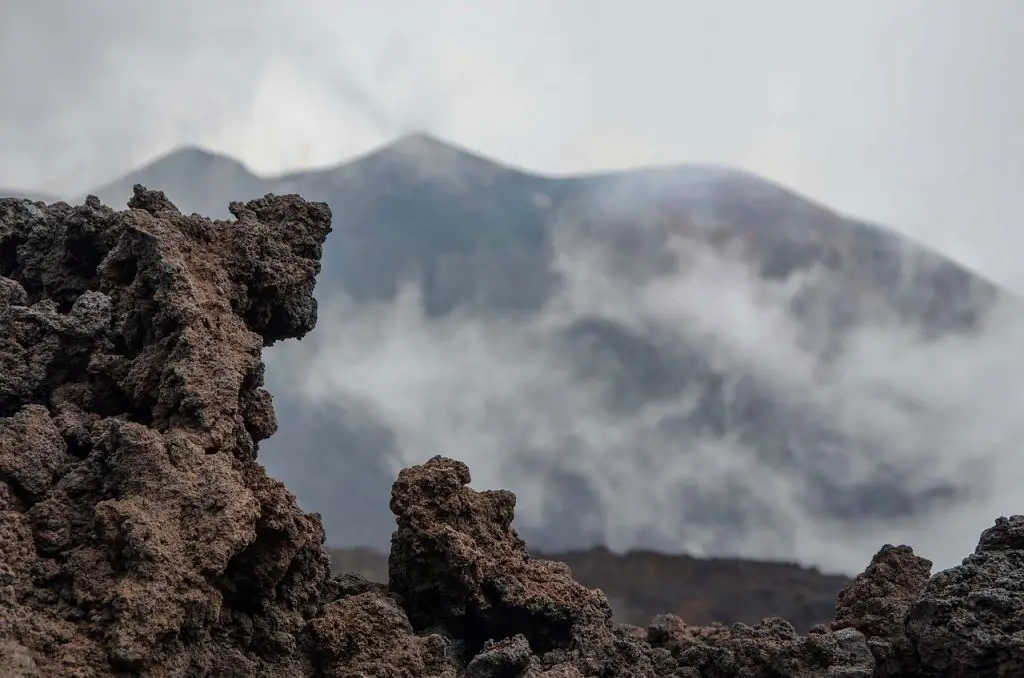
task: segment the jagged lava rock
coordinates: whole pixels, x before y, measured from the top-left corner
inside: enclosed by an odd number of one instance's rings
[[[535,651],[543,652],[580,643],[579,629],[612,631],[611,610],[603,593],[576,584],[564,563],[531,559],[524,543],[511,527],[516,497],[506,490],[477,492],[469,488],[470,474],[465,463],[437,456],[422,465],[401,471],[392,491],[391,508],[397,517],[398,529],[393,535],[389,560],[389,588],[402,597],[414,628],[439,627],[470,643],[469,652],[476,653],[487,639],[523,635]]]
[[[144,675],[305,676],[317,669],[301,646],[308,643],[307,622],[319,613],[330,564],[321,547],[324,536],[319,520],[298,510],[293,496],[254,461],[257,443],[277,427],[267,392],[263,390],[262,347],[280,339],[302,336],[316,324],[316,305],[312,296],[322,245],[330,229],[330,208],[290,195],[232,204],[234,223],[181,215],[162,193],[137,187],[126,212],[114,212],[90,197],[82,207],[0,200],[0,466],[0,626],[5,658],[28,656],[42,676]]]
[[[902,675],[906,667],[916,665],[915,652],[906,633],[904,622],[908,609],[918,598],[929,579],[932,562],[915,555],[911,547],[886,544],[874,557],[864,572],[856,577],[855,581],[841,591],[837,599],[837,611],[830,628],[837,630],[848,628],[856,629],[870,638],[869,646],[876,661],[876,674],[879,678]]]
[[[302,513],[294,497],[256,462],[257,445],[277,428],[269,394],[263,388],[262,348],[281,339],[302,337],[314,327],[317,309],[312,294],[332,214],[326,205],[277,195],[230,206],[235,222],[183,215],[160,193],[137,186],[125,212],[112,211],[91,197],[81,206],[0,199],[0,676],[49,676],[417,678],[834,678],[1024,676],[1024,583],[1024,517],[1000,519],[962,566],[928,577],[930,564],[906,547],[884,546],[864,573],[840,595],[835,621],[802,637],[787,621],[773,617],[754,625],[692,627],[673,615],[657,617],[647,629],[613,624],[605,595],[575,582],[567,565],[533,558],[513,527],[515,496],[505,491],[474,492],[466,464],[440,456],[399,473],[390,502],[396,519],[386,587],[352,574],[331,578],[319,516]]]
[[[444,632],[462,640],[466,657],[472,657],[466,676],[523,676],[530,670],[577,671],[586,676],[845,676],[872,676],[875,663],[863,634],[853,628],[802,637],[783,619],[769,619],[753,627],[737,624],[730,629],[690,630],[681,622],[656,620],[646,638],[625,626],[614,627],[605,595],[577,584],[564,564],[532,559],[513,527],[515,496],[505,491],[476,492],[468,487],[470,472],[464,463],[438,456],[421,465],[401,471],[392,491],[391,507],[398,521],[389,559],[389,589],[401,598],[415,630]],[[499,648],[487,644],[494,638],[513,639]],[[535,663],[526,662],[525,647],[535,655]]]
[[[1024,676],[1024,515],[998,518],[994,526],[984,531],[974,554],[967,557],[960,565],[938,573],[926,583],[920,596],[910,609],[906,625],[908,635],[916,648],[926,675],[961,678],[1006,678]]]

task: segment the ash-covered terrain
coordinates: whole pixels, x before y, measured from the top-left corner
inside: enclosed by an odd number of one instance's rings
[[[231,159],[196,149],[178,151],[95,192],[109,204],[125,204],[136,181],[162,190],[185,211],[224,217],[229,200],[295,192],[331,204],[334,214],[316,293],[321,309],[319,325],[304,342],[275,346],[267,353],[267,381],[275,394],[280,432],[264,444],[262,461],[297,494],[304,508],[321,513],[333,547],[366,546],[385,552],[393,521],[385,498],[396,471],[439,454],[468,461],[481,487],[509,487],[519,496],[517,526],[533,545],[547,552],[608,548],[790,560],[852,575],[882,541],[912,541],[942,565],[953,564],[995,513],[1004,512],[1022,477],[1015,447],[1024,431],[1012,406],[1023,397],[1017,346],[1024,337],[1024,313],[1010,296],[950,260],[883,227],[844,217],[752,175],[716,167],[673,167],[580,177],[541,177],[510,168],[426,136],[415,135],[336,168],[259,178]]]
[[[837,599],[835,619],[802,635],[779,617],[753,625],[697,627],[667,614],[643,627],[614,625],[606,594],[575,582],[566,564],[532,558],[514,527],[516,496],[506,490],[474,491],[466,464],[440,455],[399,472],[388,505],[395,518],[385,586],[354,575],[331,576],[320,519],[299,509],[294,496],[256,461],[260,445],[278,428],[270,394],[264,388],[263,348],[309,334],[318,319],[313,289],[331,222],[330,207],[292,195],[231,203],[232,221],[182,215],[162,193],[136,186],[126,211],[114,211],[92,196],[79,206],[0,199],[0,676],[168,676],[452,678],[661,677],[1010,677],[1024,673],[1024,516],[996,519],[961,566],[930,575],[930,563],[905,546],[884,546]]]

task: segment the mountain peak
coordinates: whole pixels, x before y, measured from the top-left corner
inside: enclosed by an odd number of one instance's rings
[[[251,174],[253,173],[239,161],[225,154],[213,151],[194,145],[186,145],[178,148],[158,157],[146,166],[142,171],[168,167],[178,167],[187,168],[191,171],[208,171],[213,168],[239,170]]]
[[[221,218],[228,218],[226,195],[252,197],[265,193],[263,180],[234,158],[196,146],[183,146],[155,159],[143,167],[94,190],[95,194],[108,204],[124,204],[132,195],[132,187],[137,184],[161,190],[184,212],[198,212]]]
[[[390,143],[381,147],[370,155],[389,157],[397,157],[406,161],[413,160],[428,164],[445,160],[449,162],[459,159],[464,161],[471,160],[490,162],[478,154],[427,132],[412,132],[401,136]]]
[[[349,162],[344,166],[350,169],[358,167],[359,171],[410,172],[422,178],[446,179],[474,177],[484,178],[509,169],[505,165],[426,132],[414,132],[403,135],[357,159]]]
[[[385,147],[387,149],[399,150],[434,151],[444,151],[459,150],[452,144],[441,139],[441,138],[426,132],[419,131],[407,133],[399,137]]]

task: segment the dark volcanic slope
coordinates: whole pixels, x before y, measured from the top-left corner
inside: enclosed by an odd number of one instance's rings
[[[617,622],[645,627],[658,614],[673,613],[692,625],[731,624],[737,622],[755,624],[765,617],[778,616],[786,618],[802,633],[814,626],[830,622],[835,612],[835,598],[840,591],[851,583],[850,577],[824,574],[817,570],[790,563],[762,562],[738,559],[706,559],[641,551],[616,554],[604,548],[595,549],[552,554],[533,553],[534,557],[561,561],[569,565],[576,580],[587,587],[601,589],[607,596]],[[385,554],[362,548],[330,549],[332,571],[338,575],[354,571],[374,582],[386,582],[388,575],[388,558]]]
[[[322,513],[333,544],[383,547],[391,528],[384,493],[398,467],[452,450],[488,469],[487,482],[510,486],[521,495],[520,529],[545,550],[610,546],[793,557],[800,530],[820,529],[822,539],[954,506],[975,490],[972,478],[920,477],[919,470],[951,437],[932,423],[938,415],[903,383],[849,387],[850,371],[863,361],[846,357],[851,339],[864,327],[896,328],[920,342],[975,332],[1001,293],[961,267],[880,227],[843,217],[758,178],[722,168],[687,167],[554,179],[516,171],[419,134],[336,168],[261,179],[230,159],[190,148],[170,155],[97,192],[107,203],[122,204],[136,180],[162,188],[182,209],[222,216],[229,199],[295,192],[330,204],[335,215],[317,295],[325,311],[320,329],[306,342],[271,352],[267,378],[276,392],[281,434],[269,443],[264,458],[271,472],[288,482],[306,507]],[[412,317],[397,295],[409,281],[421,290],[424,318]]]

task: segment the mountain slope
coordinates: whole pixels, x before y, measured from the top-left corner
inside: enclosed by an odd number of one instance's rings
[[[308,508],[322,512],[332,544],[383,546],[392,527],[384,498],[395,469],[439,452],[471,460],[488,481],[514,489],[520,497],[519,524],[532,543],[545,550],[614,546],[807,559],[842,568],[844,557],[804,545],[811,535],[863,534],[957,507],[976,492],[975,480],[921,472],[922,464],[946,453],[956,437],[935,422],[947,405],[917,383],[889,376],[888,362],[926,354],[950,337],[977,337],[1004,294],[949,260],[884,228],[844,217],[750,174],[717,167],[680,167],[558,178],[526,174],[424,135],[413,135],[336,168],[258,178],[230,159],[192,149],[176,152],[98,191],[105,202],[123,204],[134,182],[161,189],[183,210],[225,216],[227,203],[271,192],[327,201],[334,211],[334,231],[327,241],[318,288],[321,325],[304,343],[271,350],[266,374],[275,395],[281,430],[260,453],[272,472],[284,479]],[[865,337],[888,350],[865,353]]]
[[[163,156],[128,175],[91,191],[107,204],[120,205],[125,204],[132,194],[132,185],[139,183],[148,186],[158,186],[169,196],[180,201],[179,207],[186,213],[199,213],[215,218],[226,218],[230,216],[223,198],[227,195],[256,197],[272,191],[271,183],[254,175],[240,163],[230,158],[195,147],[186,147]]]
[[[34,201],[41,201],[49,204],[57,201],[55,197],[38,192],[15,189],[9,189],[0,187],[0,198],[9,197],[25,198]]]
[[[618,247],[638,247],[637,239],[696,230],[713,231],[715,239],[736,241],[753,250],[764,275],[779,278],[819,262],[858,276],[860,283],[875,285],[896,296],[906,311],[933,316],[941,311],[924,307],[935,289],[943,290],[942,313],[957,316],[936,322],[969,327],[977,302],[995,294],[994,288],[950,261],[881,227],[845,218],[757,177],[724,168],[692,166],[559,178],[540,177],[508,168],[423,134],[413,134],[356,160],[331,169],[260,178],[232,159],[195,148],[178,150],[123,178],[94,191],[102,200],[121,205],[130,196],[133,183],[160,187],[185,210],[228,217],[224,196],[253,196],[296,192],[335,206],[335,229],[344,234],[333,239],[323,268],[328,279],[337,279],[358,300],[391,299],[412,271],[421,278],[429,311],[442,313],[462,304],[503,310],[541,305],[547,295],[529,284],[538,260],[548,256],[549,236],[555,225],[584,222],[588,238],[599,234]],[[914,285],[902,278],[908,266],[925,279]]]
[[[599,547],[589,550],[553,554],[531,553],[536,558],[562,561],[569,565],[576,580],[590,588],[599,588],[607,595],[618,622],[645,627],[659,614],[674,613],[691,626],[718,624],[730,625],[737,622],[753,625],[768,617],[782,616],[803,633],[816,624],[829,624],[835,613],[835,597],[851,580],[846,577],[827,574],[793,564],[725,559],[697,559],[686,556],[637,551],[617,555]],[[356,572],[373,582],[386,582],[388,578],[388,555],[364,549],[330,549],[332,571],[338,574]]]

